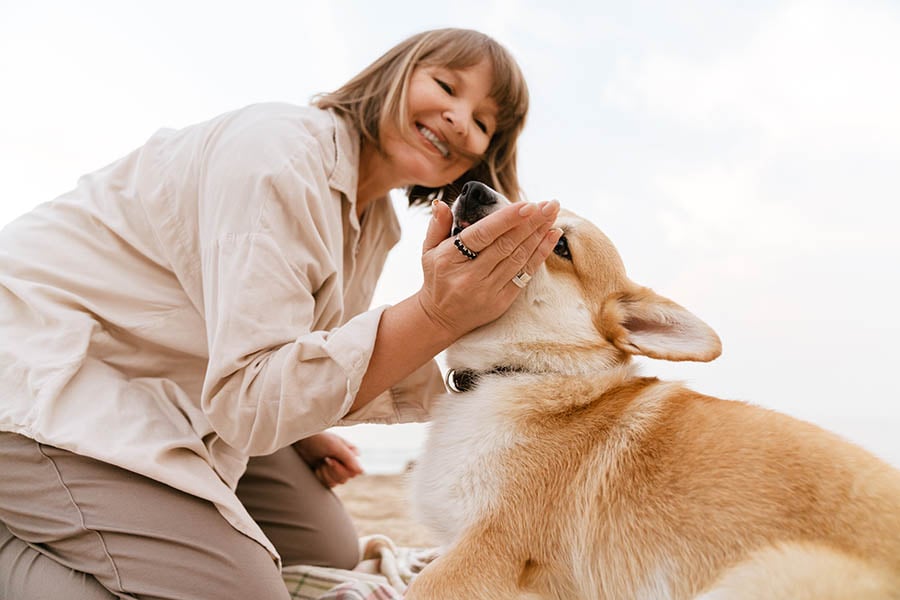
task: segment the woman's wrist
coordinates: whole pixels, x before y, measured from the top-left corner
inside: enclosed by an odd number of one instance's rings
[[[350,412],[358,410],[382,392],[408,376],[449,346],[457,337],[445,326],[431,317],[423,307],[417,293],[384,310],[381,317],[371,358]]]
[[[454,331],[452,326],[446,319],[442,319],[437,310],[429,307],[421,290],[407,300],[415,300],[410,309],[410,316],[412,320],[418,323],[423,335],[427,335],[434,341],[435,345],[440,347],[439,352],[445,349],[460,337],[466,333]]]

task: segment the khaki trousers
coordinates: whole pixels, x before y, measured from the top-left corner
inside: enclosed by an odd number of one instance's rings
[[[113,598],[159,600],[287,600],[289,596],[276,565],[262,546],[232,528],[210,503],[131,472],[14,434],[0,431],[0,598],[7,600],[96,600]],[[292,447],[269,456],[252,459],[237,489],[238,496],[281,554],[285,565],[305,563],[351,569],[358,561],[357,534],[337,496],[320,483]]]

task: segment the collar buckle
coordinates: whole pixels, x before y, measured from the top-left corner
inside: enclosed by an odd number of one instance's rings
[[[456,369],[451,369],[447,372],[445,380],[447,388],[454,393],[462,393],[471,389],[473,381],[473,379],[470,372],[457,371]]]
[[[477,371],[469,369],[452,369],[448,370],[445,380],[447,388],[454,393],[463,393],[471,391],[475,388],[480,378],[485,375],[495,375],[493,374],[505,375],[524,372],[524,370],[509,366],[498,366],[491,369],[481,371]]]

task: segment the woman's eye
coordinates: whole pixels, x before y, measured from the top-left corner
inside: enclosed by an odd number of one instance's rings
[[[487,133],[487,127],[482,121],[476,120],[475,122],[477,126],[483,133]]]
[[[562,236],[558,241],[554,249],[554,253],[559,256],[563,258],[568,260],[572,260],[572,258],[568,245],[566,237]]]
[[[439,79],[435,78],[436,83],[443,89],[446,93],[451,94],[453,93],[453,90],[451,86],[445,82]]]

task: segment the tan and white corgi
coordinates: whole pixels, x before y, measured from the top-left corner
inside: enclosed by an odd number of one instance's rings
[[[709,361],[721,354],[720,340],[710,327],[681,306],[629,280],[616,249],[600,229],[564,210],[555,225],[565,231],[554,253],[536,273],[506,314],[460,339],[446,352],[452,386],[458,389],[439,400],[424,452],[412,476],[413,501],[419,517],[444,543],[442,554],[414,579],[406,597],[417,600],[476,599],[830,599],[900,599],[900,472],[867,452],[818,427],[766,409],[703,395],[677,383],[640,375],[630,359],[634,355],[677,361]],[[507,201],[488,188],[469,186],[465,203],[457,202],[456,221],[471,222]]]

